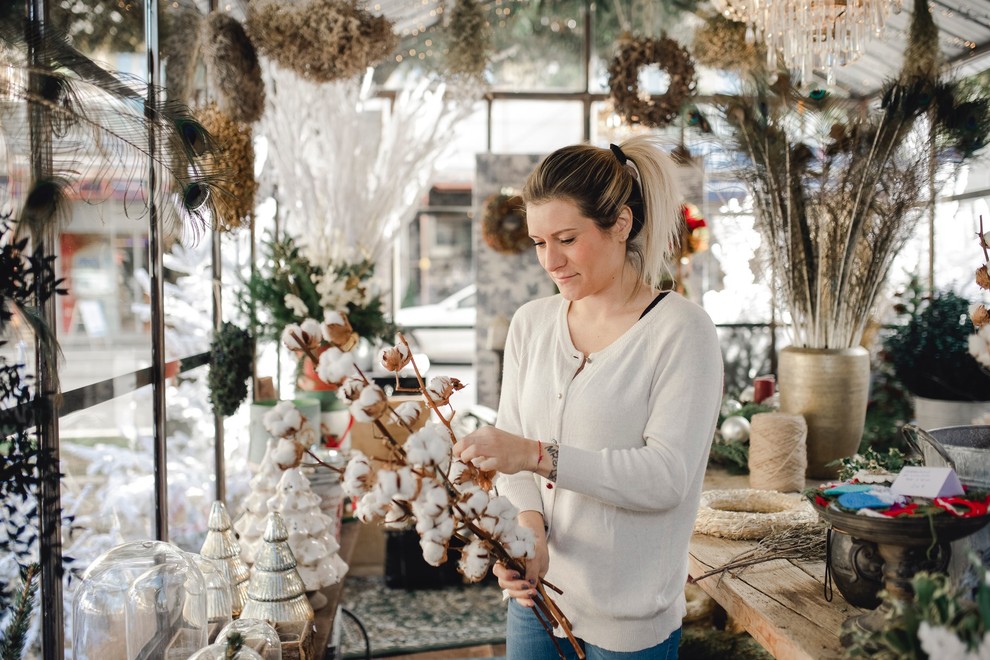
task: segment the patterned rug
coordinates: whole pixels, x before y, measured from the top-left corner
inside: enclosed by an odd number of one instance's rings
[[[370,658],[504,642],[507,606],[502,601],[501,591],[495,583],[412,590],[388,588],[381,576],[362,577],[348,576],[341,603],[365,629],[370,645]],[[366,658],[364,640],[354,619],[344,616],[341,648],[345,659]]]

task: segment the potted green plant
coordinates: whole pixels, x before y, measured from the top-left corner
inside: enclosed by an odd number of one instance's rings
[[[914,398],[916,423],[923,428],[928,429],[974,423],[974,419],[990,411],[990,377],[969,351],[969,338],[974,332],[969,317],[970,301],[952,291],[941,291],[910,306],[907,322],[899,327],[883,342],[884,355],[891,365],[896,378]]]

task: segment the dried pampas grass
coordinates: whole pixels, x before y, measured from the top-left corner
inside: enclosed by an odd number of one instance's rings
[[[202,43],[203,53],[220,110],[236,122],[252,123],[260,119],[264,109],[265,89],[256,52],[243,27],[234,17],[222,12],[213,12],[206,18]]]
[[[392,31],[393,23],[383,16],[376,16],[347,0],[314,0],[288,5],[278,0],[255,0],[249,5],[246,25],[249,36],[263,54],[284,67],[294,71],[308,80],[319,83],[352,78],[386,58],[398,45],[398,38]]]
[[[254,177],[254,154],[251,129],[249,125],[236,121],[212,103],[196,111],[197,117],[213,137],[218,148],[208,157],[211,161],[210,165],[224,177],[223,196],[216,201],[217,213],[215,228],[221,231],[232,231],[242,226],[248,226],[252,224],[257,183]]]

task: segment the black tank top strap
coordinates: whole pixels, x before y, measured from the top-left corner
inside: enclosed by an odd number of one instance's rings
[[[639,318],[641,319],[647,315],[664,297],[670,293],[668,289],[667,291],[661,291],[651,302],[644,310]]]

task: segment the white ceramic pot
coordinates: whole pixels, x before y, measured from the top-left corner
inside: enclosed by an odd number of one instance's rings
[[[915,423],[920,427],[926,430],[949,427],[970,425],[978,423],[979,418],[990,413],[990,401],[955,401],[936,399],[931,399],[915,396]]]

